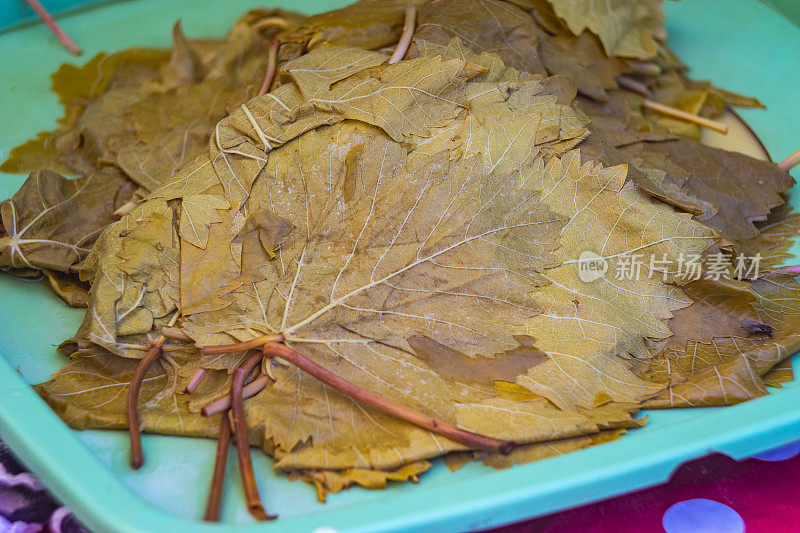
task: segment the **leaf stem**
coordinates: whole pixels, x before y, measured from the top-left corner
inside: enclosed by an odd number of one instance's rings
[[[201,353],[204,355],[217,355],[249,350],[260,347],[266,344],[274,342],[282,342],[286,337],[282,334],[267,335],[255,338],[248,341],[234,344],[225,345],[205,346],[201,348]]]
[[[55,21],[49,13],[38,0],[27,0],[28,3],[47,26],[62,45],[67,50],[74,55],[79,56],[82,54],[82,50],[64,31]]]
[[[779,167],[787,172],[799,164],[800,164],[800,149],[798,149],[778,164]]]
[[[285,18],[278,16],[263,19],[254,25],[253,29],[257,31],[261,31],[268,28],[273,27],[277,27],[283,29],[287,28],[289,24]]]
[[[660,66],[652,62],[628,60],[626,62],[631,72],[645,76],[658,76],[663,72]]]
[[[243,387],[242,394],[243,399],[249,399],[259,394],[272,381],[270,377],[264,374],[259,376],[250,383]],[[209,417],[223,412],[231,408],[231,396],[227,395],[208,404],[201,409],[202,416]]]
[[[268,357],[278,357],[294,365],[329,386],[353,398],[433,432],[470,447],[493,452],[499,452],[505,455],[509,454],[517,445],[514,441],[497,439],[465,430],[415,411],[368,390],[360,387],[344,379],[315,363],[298,352],[283,344],[271,343],[264,345],[262,350],[264,355]]]
[[[716,131],[723,134],[728,134],[728,126],[717,121],[712,120],[669,106],[660,103],[645,99],[642,105],[646,108],[668,116],[696,124]]]
[[[212,479],[204,520],[211,522],[218,522],[221,504],[221,499],[223,491],[227,460],[231,436],[231,426],[228,410],[222,414],[220,425],[216,454],[215,464]]]
[[[130,200],[121,206],[116,210],[112,214],[112,220],[119,220],[130,212],[137,207],[138,203],[135,197]]]
[[[177,327],[163,326],[160,333],[168,339],[176,341],[193,342],[193,339],[182,330],[181,328]]]
[[[262,360],[264,356],[260,351],[252,354],[234,371],[231,389],[231,400],[233,416],[234,436],[236,444],[242,480],[248,509],[251,515],[258,520],[272,520],[278,517],[274,515],[268,515],[262,504],[253,470],[248,434],[248,429],[244,412],[243,397],[243,386],[245,380],[250,373]]]
[[[161,357],[162,351],[161,346],[155,343],[153,343],[144,358],[142,358],[135,372],[134,377],[130,384],[127,399],[127,419],[129,428],[130,446],[130,459],[131,467],[136,470],[140,469],[144,462],[143,449],[142,449],[140,421],[138,415],[138,402],[140,390],[145,376],[148,371],[155,362]]]
[[[162,335],[155,341],[151,343],[147,353],[141,360],[136,369],[128,390],[127,403],[127,418],[131,448],[130,453],[130,461],[132,468],[136,470],[140,469],[144,462],[144,458],[141,439],[141,428],[138,413],[138,403],[141,387],[146,374],[155,362],[159,360],[163,352],[163,345],[167,338]],[[180,311],[176,311],[170,321],[169,326],[173,326],[177,321]]]
[[[641,95],[642,96],[646,97],[650,95],[650,91],[646,85],[632,78],[622,75],[618,75],[615,79],[619,86],[630,91]]]
[[[188,394],[192,394],[202,382],[205,377],[207,373],[207,369],[202,367],[197,369],[197,370],[190,379],[185,387],[184,392]]]
[[[407,52],[412,39],[415,27],[415,22],[417,11],[416,5],[410,4],[405,7],[405,15],[403,31],[397,46],[394,52],[388,62],[388,64],[393,64],[401,61]]]
[[[261,96],[268,92],[273,82],[277,67],[277,54],[280,44],[280,43],[277,39],[273,39],[270,43],[268,52],[267,71],[261,87],[257,96]]]

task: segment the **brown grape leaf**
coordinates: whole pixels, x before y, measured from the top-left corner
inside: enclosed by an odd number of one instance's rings
[[[580,93],[595,100],[603,101],[607,99],[606,91],[617,87],[616,77],[625,70],[625,64],[618,58],[612,55],[607,55],[599,39],[595,35],[585,31],[574,35],[555,13],[551,4],[546,0],[514,0],[513,3],[522,9],[528,11],[536,23],[547,34],[540,40],[539,53],[545,66],[550,74],[562,76],[572,79]]]
[[[602,0],[549,0],[556,14],[564,20],[572,32],[577,35],[588,29],[599,37],[608,55],[624,56],[645,59],[653,57],[657,51],[657,39],[664,39],[666,34],[663,24],[664,15],[661,9],[661,0],[617,0],[613,2]]]
[[[726,321],[717,320],[715,327],[703,330],[691,322],[706,314],[707,310],[693,306],[677,313],[686,315],[686,319],[671,324],[678,338],[686,339],[685,343],[676,342],[668,344],[664,352],[649,365],[644,365],[649,378],[676,382],[660,395],[644,403],[646,407],[658,408],[688,406],[706,406],[729,405],[767,394],[766,385],[762,378],[774,367],[800,349],[800,306],[797,299],[800,294],[800,284],[791,276],[784,274],[769,274],[750,283],[750,291],[756,299],[753,305],[762,321],[772,328],[772,336],[746,334],[730,320]]]
[[[611,415],[629,417],[629,410],[562,411],[541,397],[516,406],[516,416],[527,423],[492,425],[485,412],[502,412],[510,404],[489,387],[444,379],[417,357],[408,339],[423,336],[468,358],[500,358],[496,372],[485,364],[487,374],[509,379],[502,353],[523,349],[520,332],[533,329],[541,285],[555,265],[548,257],[566,220],[626,199],[632,216],[621,233],[640,231],[649,239],[643,221],[673,215],[676,229],[688,230],[663,248],[674,253],[704,248],[712,241],[710,233],[669,209],[651,205],[633,189],[622,190],[625,169],[582,168],[588,181],[598,173],[614,183],[596,182],[583,207],[575,204],[575,183],[558,176],[556,166],[544,167],[534,146],[514,144],[494,135],[466,150],[469,138],[459,134],[466,123],[478,128],[490,116],[504,126],[551,116],[561,127],[543,129],[543,144],[559,142],[582,130],[564,131],[579,115],[565,116],[563,84],[522,78],[517,84],[525,98],[494,99],[490,81],[462,81],[453,89],[466,101],[476,87],[474,111],[431,130],[408,149],[372,126],[353,119],[305,132],[265,152],[259,136],[288,115],[253,113],[263,103],[278,105],[273,97],[256,98],[240,110],[220,125],[221,148],[210,149],[235,170],[245,160],[255,161],[251,174],[235,174],[251,215],[270,211],[294,228],[271,258],[262,245],[262,267],[243,271],[245,238],[235,242],[249,218],[230,210],[210,226],[205,250],[185,242],[181,245],[181,289],[199,291],[198,296],[180,298],[184,329],[201,345],[230,338],[239,340],[274,331],[285,331],[290,344],[350,380],[410,406],[473,430],[511,436],[525,443],[598,431]],[[279,455],[279,468],[397,467],[456,449],[458,445],[353,402],[295,369],[274,368],[277,382],[247,404],[253,440]],[[216,167],[203,157],[183,170],[139,208],[192,194],[225,195]],[[612,357],[592,361],[601,375],[618,375],[630,390],[606,391],[602,382],[588,399],[571,400],[563,406],[593,408],[612,399],[643,398],[657,393],[664,386],[639,380]],[[641,298],[638,303],[651,312],[656,329],[681,304]],[[539,194],[566,214],[558,218],[536,207]],[[95,297],[111,301],[120,300],[117,288],[105,283]],[[428,55],[407,61],[400,71],[430,62]],[[568,155],[569,170],[581,160],[577,153]],[[653,282],[651,288],[670,293],[669,285]],[[240,359],[235,353],[220,367],[227,368]],[[213,284],[203,267],[214,263]],[[159,317],[143,319],[139,332]],[[578,218],[568,238],[586,221]],[[120,297],[126,302],[139,292],[130,291]],[[647,328],[631,336],[653,335]],[[528,363],[543,366],[540,356]],[[495,151],[506,144],[508,154]],[[339,90],[350,78],[334,85]]]
[[[90,301],[89,290],[90,288],[88,284],[81,282],[76,274],[67,274],[62,272],[51,270],[42,270],[54,292],[71,307],[85,308],[89,306]]]
[[[410,4],[423,4],[424,0],[360,0],[342,8],[313,15],[307,18],[297,30],[287,36],[286,40],[300,42],[309,50],[328,46],[357,47],[366,50],[374,50],[393,45],[398,41],[403,27],[405,5]]]
[[[679,168],[685,169],[689,175],[667,176],[666,180],[679,185],[679,191],[713,204],[718,211],[710,216],[697,216],[699,221],[712,228],[733,245],[738,252],[751,256],[759,250],[749,248],[748,242],[760,235],[755,223],[766,220],[771,210],[785,203],[781,195],[795,183],[792,177],[773,163],[754,159],[746,155],[705,146],[688,140],[647,143],[639,149],[636,145],[619,148],[624,154],[636,149],[638,157],[647,158],[651,154],[666,158]],[[759,176],[755,187],[751,184],[752,176]]]
[[[547,71],[538,52],[540,41],[545,34],[534,22],[528,14],[512,4],[495,0],[476,2],[465,0],[435,0],[427,3],[420,8],[415,36],[416,41],[422,40],[441,45],[446,45],[455,37],[459,38],[466,48],[477,54],[486,52],[498,55],[505,65],[526,73],[547,75]]]
[[[792,207],[788,202],[788,196],[784,195],[785,203],[772,210],[765,221],[755,223],[759,232],[758,236],[745,242],[742,247],[752,253],[759,253],[761,257],[760,266],[762,270],[771,269],[784,264],[786,260],[794,256],[789,251],[793,244],[796,237],[800,232],[800,213],[794,213]]]
[[[780,388],[784,384],[794,381],[794,376],[791,359],[786,359],[777,364],[765,374],[762,376],[762,380],[767,387]]]
[[[694,300],[694,303],[704,308],[703,316],[708,320],[704,331],[714,331],[717,336],[727,329],[722,324],[727,326],[736,333],[742,334],[746,332],[770,335],[771,331],[767,325],[763,324],[754,306],[757,299],[751,292],[748,282],[722,278],[718,280],[710,279],[700,279],[692,281],[682,287],[683,291]],[[674,335],[668,340],[673,344],[680,336]],[[695,338],[685,340],[700,340]],[[724,319],[719,315],[724,315]]]
[[[119,173],[112,170],[72,180],[48,170],[41,170],[30,175],[21,188],[13,197],[0,203],[0,218],[6,234],[0,233],[0,268],[27,268],[52,270],[67,273],[73,270],[85,258],[104,227],[112,222],[111,213],[129,198],[133,191],[130,182]]]

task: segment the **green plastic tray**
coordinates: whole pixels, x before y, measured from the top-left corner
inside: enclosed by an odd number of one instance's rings
[[[318,504],[311,487],[273,474],[269,458],[255,452],[255,466],[267,509],[282,516],[277,522],[254,524],[245,511],[236,475],[229,476],[222,526],[197,522],[202,512],[216,444],[211,440],[145,435],[146,466],[138,473],[128,470],[126,437],[122,432],[74,431],[67,428],[27,384],[43,381],[66,361],[51,346],[74,334],[83,313],[62,306],[43,285],[2,275],[0,283],[0,436],[64,503],[95,531],[154,532],[222,531],[237,523],[243,532],[310,531],[325,526],[344,531],[445,531],[484,528],[566,508],[665,481],[678,464],[716,450],[738,459],[800,438],[800,383],[794,382],[768,396],[735,407],[652,412],[647,426],[611,443],[500,472],[472,463],[453,474],[438,462],[419,484],[392,485],[387,491],[352,490],[330,496],[328,504]],[[671,45],[693,70],[696,77],[712,79],[722,87],[758,96],[769,109],[741,113],[777,160],[800,146],[800,29],[757,0],[686,0],[666,3]],[[221,36],[240,13],[261,3],[249,0],[219,2],[142,0],[106,5],[60,19],[63,26],[86,50],[86,58],[101,50],[113,50],[135,45],[169,45],[170,24],[180,16],[189,36]],[[10,148],[43,129],[51,128],[60,112],[54,95],[49,92],[49,75],[61,62],[72,60],[40,24],[0,34],[0,158],[5,158]],[[268,2],[283,7],[315,11],[337,7],[346,1]],[[10,197],[23,182],[24,176],[0,175],[0,198]]]

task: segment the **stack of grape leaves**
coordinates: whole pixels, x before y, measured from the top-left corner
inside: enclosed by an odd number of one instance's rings
[[[613,440],[646,422],[635,416],[640,409],[730,405],[767,394],[767,388],[793,379],[787,358],[800,348],[800,284],[781,268],[800,222],[787,203],[792,177],[776,164],[701,145],[699,125],[651,111],[646,99],[713,120],[731,106],[760,106],[759,102],[686,77],[686,69],[665,45],[660,2],[577,0],[434,0],[410,6],[395,0],[365,0],[339,10],[308,17],[277,10],[254,10],[241,17],[224,41],[187,40],[176,23],[171,51],[138,48],[97,56],[81,67],[63,65],[52,77],[65,112],[57,127],[14,149],[1,170],[32,173],[16,195],[0,204],[0,268],[19,276],[44,276],[64,301],[87,310],[78,332],[60,346],[70,363],[36,390],[72,428],[131,428],[134,466],[142,464],[139,431],[219,438],[221,450],[235,439],[251,513],[265,519],[252,478],[248,443],[273,457],[275,469],[314,485],[320,499],[355,484],[380,489],[390,481],[415,480],[440,456],[454,469],[473,459],[499,469]],[[673,266],[686,256],[761,257],[759,277],[691,279],[672,267],[656,271],[643,262],[639,277],[582,281],[575,267],[587,249],[608,260],[653,255]],[[263,79],[273,60],[278,66],[274,79]],[[396,51],[405,29],[411,46]]]

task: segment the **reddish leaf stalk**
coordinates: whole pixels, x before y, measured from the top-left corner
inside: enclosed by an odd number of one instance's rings
[[[221,417],[214,470],[204,520],[211,522],[215,522],[219,521],[219,515],[226,471],[227,459],[231,435],[231,426],[228,412],[226,410]]]
[[[268,54],[267,71],[261,87],[257,96],[261,96],[268,92],[273,82],[277,67],[277,54],[280,44],[280,43],[277,39],[273,39],[270,44]]]
[[[402,34],[397,46],[393,54],[389,60],[388,64],[393,64],[401,61],[407,52],[412,39],[415,27],[415,22],[417,11],[417,7],[412,4],[406,5],[405,14],[404,25]]]
[[[150,348],[145,356],[138,365],[128,391],[127,404],[127,419],[129,428],[130,446],[130,462],[133,469],[138,470],[143,465],[144,459],[141,438],[141,432],[140,421],[138,415],[138,402],[140,390],[145,376],[148,371],[151,367],[162,355],[162,346],[155,342]]]
[[[680,109],[649,100],[644,100],[642,105],[646,108],[668,116],[696,124],[716,131],[723,134],[728,134],[728,126],[720,122],[705,118],[695,114],[689,113]]]
[[[249,399],[259,394],[272,380],[266,375],[261,375],[250,383],[243,387],[242,394],[243,399]],[[201,415],[208,417],[213,416],[231,408],[231,396],[227,395],[205,406],[201,410]]]
[[[798,149],[785,159],[778,164],[779,167],[787,172],[799,164],[800,164],[800,149]]]
[[[276,342],[282,342],[286,337],[282,334],[275,335],[265,335],[245,342],[226,345],[206,346],[201,348],[201,353],[204,355],[217,355],[245,351],[260,347],[266,344]]]
[[[253,470],[248,434],[248,429],[244,412],[243,397],[243,388],[244,382],[254,367],[258,365],[264,357],[262,353],[256,352],[251,355],[234,371],[231,390],[231,399],[233,418],[234,434],[247,507],[251,515],[258,520],[275,520],[277,515],[268,515],[262,504]]]
[[[167,338],[162,335],[155,341],[151,343],[148,351],[137,367],[128,390],[127,403],[127,418],[131,448],[130,453],[130,461],[132,468],[136,470],[140,469],[144,462],[144,458],[141,439],[141,428],[138,413],[138,403],[141,387],[146,374],[155,362],[159,360],[163,352],[163,345]],[[172,326],[177,322],[179,311],[173,315],[168,326]]]
[[[205,377],[207,373],[207,369],[200,367],[194,374],[190,379],[185,388],[184,392],[188,394],[192,394],[202,382]]]
[[[353,398],[433,432],[470,447],[492,452],[499,452],[507,456],[516,446],[516,442],[498,439],[465,430],[415,411],[356,385],[344,379],[315,363],[296,351],[283,344],[271,343],[264,346],[262,350],[266,357],[278,357],[294,365],[329,386]]]
[[[64,48],[74,55],[79,56],[82,54],[82,50],[64,31],[55,21],[49,13],[38,0],[27,0],[28,3],[37,14],[48,27]]]

